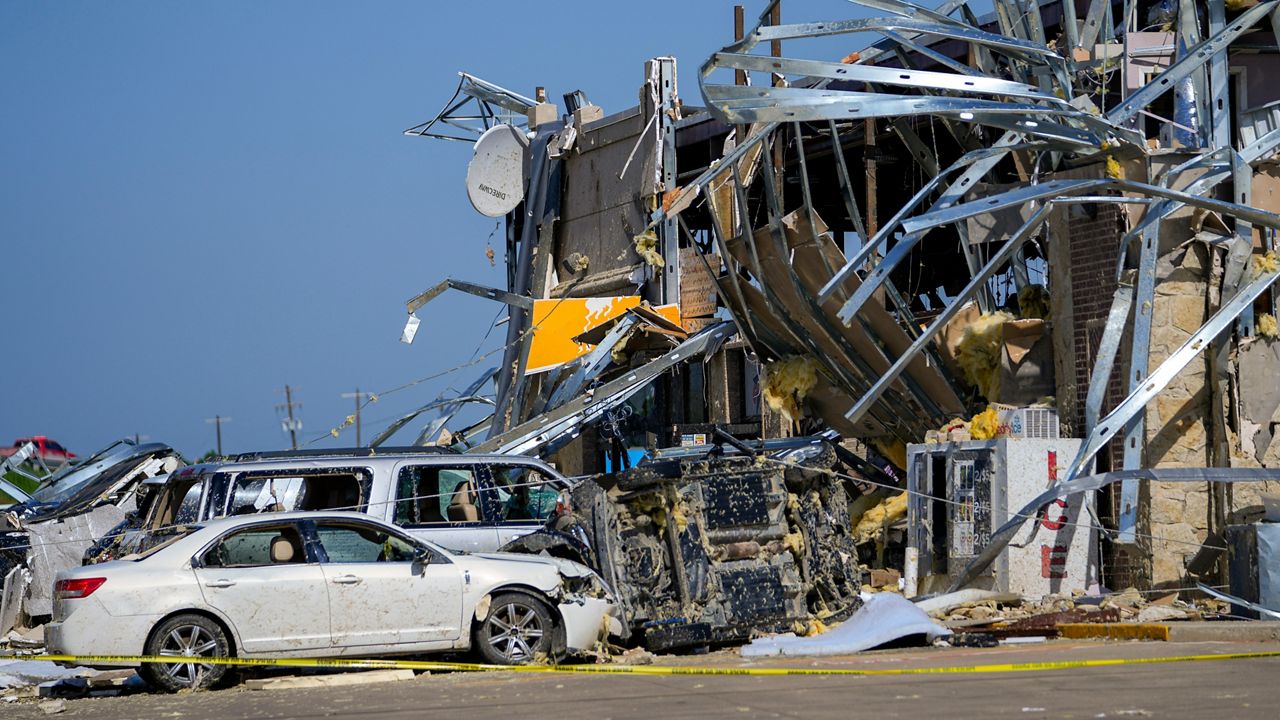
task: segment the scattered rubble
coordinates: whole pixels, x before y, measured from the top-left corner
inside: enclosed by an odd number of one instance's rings
[[[109,445],[76,465],[67,465],[50,477],[25,501],[8,508],[0,520],[0,609],[0,635],[20,624],[37,625],[52,614],[52,587],[56,572],[80,565],[86,552],[100,540],[118,541],[123,528],[147,508],[152,496],[145,480],[168,474],[184,464],[176,450],[162,443],[139,444],[127,439]]]

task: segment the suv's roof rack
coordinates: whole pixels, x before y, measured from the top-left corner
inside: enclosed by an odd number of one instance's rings
[[[446,447],[432,446],[395,446],[393,447],[375,447],[328,448],[322,449],[270,451],[261,451],[242,453],[226,458],[232,462],[243,462],[256,460],[353,456],[362,457],[374,457],[386,455],[453,455],[457,452]]]

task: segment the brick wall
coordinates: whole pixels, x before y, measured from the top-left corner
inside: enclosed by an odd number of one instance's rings
[[[1066,236],[1069,246],[1059,257],[1069,261],[1069,269],[1058,276],[1068,278],[1071,313],[1058,313],[1057,318],[1070,321],[1069,341],[1072,383],[1061,388],[1072,395],[1062,403],[1071,436],[1083,437],[1086,398],[1108,314],[1118,285],[1116,272],[1121,240],[1128,226],[1120,206],[1113,204],[1070,206],[1063,211],[1067,216],[1058,226]],[[1117,588],[1132,586],[1147,587],[1150,583],[1151,566],[1149,547],[1114,546],[1104,540],[1102,546],[1102,580],[1105,585]],[[1129,326],[1127,322],[1101,411],[1104,415],[1125,397],[1128,384]],[[1103,490],[1099,499],[1099,510],[1104,522],[1113,527],[1118,513],[1119,487]],[[1098,470],[1122,467],[1122,442],[1116,439],[1097,455]],[[1149,529],[1148,513],[1140,512],[1140,532]],[[1146,508],[1145,495],[1140,500],[1140,507]]]
[[[1075,358],[1073,411],[1070,417],[1072,436],[1083,436],[1085,407],[1089,384],[1106,320],[1117,287],[1116,272],[1120,241],[1126,228],[1120,206],[1112,204],[1078,206],[1069,209],[1068,229],[1072,317],[1071,335]],[[1102,412],[1106,412],[1125,396],[1127,369],[1126,343],[1122,342],[1120,355],[1116,361]],[[1120,445],[1117,441],[1108,456],[1112,461],[1111,467],[1118,467],[1121,459]]]

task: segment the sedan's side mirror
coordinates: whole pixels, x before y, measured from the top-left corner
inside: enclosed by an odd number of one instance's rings
[[[430,547],[421,547],[416,551],[414,558],[415,563],[424,565],[428,565],[435,561],[436,554]]]

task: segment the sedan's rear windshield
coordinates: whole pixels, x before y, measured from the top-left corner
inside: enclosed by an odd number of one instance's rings
[[[153,555],[180,540],[195,531],[201,529],[201,526],[194,525],[175,528],[169,530],[172,534],[167,536],[163,541],[136,553],[125,556],[119,559],[126,561],[141,561]]]

